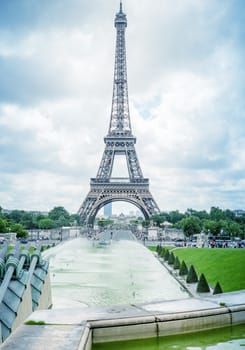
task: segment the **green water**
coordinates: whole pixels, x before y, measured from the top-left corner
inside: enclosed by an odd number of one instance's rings
[[[241,325],[239,326],[231,327],[196,333],[182,335],[178,335],[151,339],[108,343],[102,344],[94,344],[92,350],[240,350],[245,349],[245,325]]]

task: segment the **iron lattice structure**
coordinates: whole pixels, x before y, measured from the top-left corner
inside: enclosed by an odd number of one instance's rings
[[[122,2],[120,2],[120,9],[115,18],[116,38],[115,66],[111,115],[109,128],[107,136],[104,138],[105,148],[96,178],[91,178],[90,183],[90,191],[79,209],[78,213],[84,223],[93,224],[94,220],[99,209],[110,202],[117,201],[125,201],[134,205],[140,209],[146,219],[152,215],[160,212],[158,207],[149,190],[149,179],[144,178],[137,156],[135,148],[136,139],[132,134],[129,109],[128,96],[127,71],[126,59],[125,30],[127,26],[127,20],[122,8]],[[116,155],[124,155],[126,159],[128,171],[128,178],[112,178],[112,172],[114,161]]]

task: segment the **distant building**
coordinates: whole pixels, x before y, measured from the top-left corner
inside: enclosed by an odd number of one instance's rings
[[[111,217],[112,215],[112,202],[109,203],[104,206],[104,216],[107,217]]]
[[[233,210],[233,214],[234,213],[236,217],[243,217],[241,216],[245,215],[245,210],[239,209],[235,210]]]

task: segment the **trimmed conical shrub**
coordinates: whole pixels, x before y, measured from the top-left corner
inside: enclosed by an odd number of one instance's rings
[[[169,257],[170,253],[169,255],[169,250],[166,250],[164,257],[164,260],[167,261],[168,261]]]
[[[158,250],[158,254],[160,257],[162,250],[162,246],[159,246]]]
[[[219,294],[223,293],[223,291],[221,287],[219,282],[217,282],[213,291],[213,294]]]
[[[197,292],[200,293],[206,293],[210,292],[210,289],[206,279],[205,275],[202,273],[198,282],[197,288]]]
[[[194,283],[198,282],[198,277],[195,270],[193,265],[192,264],[188,272],[188,274],[186,280],[187,283]]]
[[[168,263],[169,265],[173,265],[174,263],[175,258],[173,253],[172,252],[169,254]]]
[[[174,265],[174,269],[180,269],[180,262],[178,257],[175,257]]]
[[[162,246],[161,257],[164,258],[166,251],[167,250],[163,247]]]
[[[183,260],[181,264],[179,274],[181,276],[189,274],[188,273],[188,269],[184,260]]]

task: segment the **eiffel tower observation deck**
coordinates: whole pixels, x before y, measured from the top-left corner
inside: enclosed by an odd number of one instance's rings
[[[149,190],[149,179],[144,178],[135,149],[136,138],[132,133],[129,109],[127,75],[125,32],[127,25],[127,21],[126,14],[123,12],[122,1],[120,1],[120,8],[115,18],[116,38],[116,44],[113,91],[111,114],[108,134],[104,137],[105,148],[96,178],[91,178],[90,183],[90,191],[81,206],[78,212],[83,222],[89,224],[93,224],[97,213],[103,206],[110,202],[119,201],[123,201],[131,203],[140,209],[146,219],[152,215],[160,212],[158,207]],[[126,157],[126,162],[128,177],[112,177],[112,173],[115,157],[122,156]]]

